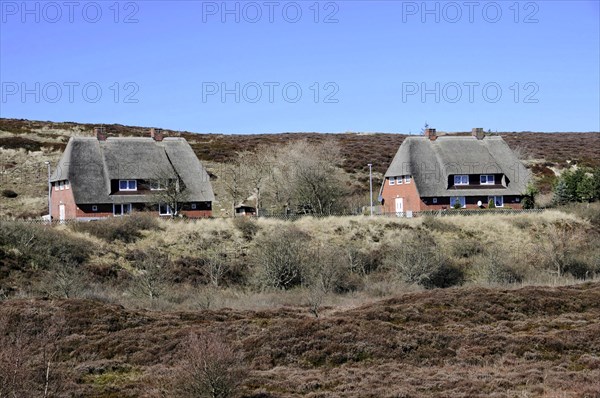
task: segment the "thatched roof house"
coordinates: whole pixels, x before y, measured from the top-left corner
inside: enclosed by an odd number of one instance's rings
[[[162,132],[153,130],[150,137],[106,137],[103,130],[97,128],[95,137],[74,137],[69,140],[65,151],[51,177],[52,215],[54,219],[95,218],[126,214],[134,210],[153,210],[162,215],[171,215],[176,211],[192,217],[211,216],[214,195],[208,174],[188,143],[184,138],[169,137],[163,138]],[[182,200],[176,206],[166,193],[172,188],[174,192],[169,195]],[[165,204],[161,207],[156,199],[165,197]]]
[[[502,207],[521,208],[521,201],[529,181],[529,173],[522,163],[500,136],[485,136],[482,129],[474,129],[471,136],[439,136],[434,129],[427,129],[425,136],[407,137],[398,150],[386,173],[380,193],[380,198],[386,212],[397,213],[455,207],[466,208],[486,208],[492,203],[491,207]]]

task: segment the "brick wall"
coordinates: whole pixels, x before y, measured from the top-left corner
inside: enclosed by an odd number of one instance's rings
[[[403,198],[403,211],[418,211],[422,210],[422,203],[419,196],[415,182],[411,179],[410,183],[403,182],[403,184],[398,185],[397,182],[393,185],[389,185],[389,178],[384,181],[384,187],[382,192],[383,204],[383,211],[386,213],[392,213],[396,211],[395,204],[395,198]]]

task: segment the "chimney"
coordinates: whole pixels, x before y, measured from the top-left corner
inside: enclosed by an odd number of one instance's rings
[[[162,130],[163,129],[159,129],[151,128],[150,131],[150,136],[156,141],[162,141],[164,137]]]
[[[483,128],[473,128],[472,131],[472,136],[478,139],[478,140],[482,140],[485,136],[485,134]]]
[[[104,127],[95,127],[94,130],[94,132],[98,141],[106,141],[107,137]]]
[[[437,138],[436,132],[436,129],[432,128],[427,128],[424,133],[425,137],[429,138],[432,142],[433,141]]]

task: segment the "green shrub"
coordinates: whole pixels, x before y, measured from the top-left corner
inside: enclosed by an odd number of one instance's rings
[[[75,231],[88,233],[108,242],[112,242],[118,240],[127,243],[134,242],[142,236],[141,231],[145,230],[160,229],[157,218],[149,214],[139,213],[135,213],[130,216],[124,217],[114,217],[96,221],[72,223],[70,226]]]
[[[422,284],[426,289],[439,288],[446,288],[463,284],[465,280],[465,275],[463,271],[460,267],[446,263],[440,263],[431,273],[428,278],[423,280]]]
[[[6,189],[2,191],[2,196],[6,198],[16,198],[18,195],[19,194],[14,191],[9,189]]]

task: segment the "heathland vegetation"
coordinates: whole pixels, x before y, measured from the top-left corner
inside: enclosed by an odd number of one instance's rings
[[[292,220],[269,218],[160,219],[142,213],[87,223],[44,224],[4,218],[0,222],[0,397],[283,397],[544,396],[591,397],[600,395],[600,271],[599,134],[506,134],[502,135],[521,155],[536,178],[529,192],[546,211],[536,213],[430,216],[402,219],[394,217],[305,217]],[[389,134],[293,134],[250,136],[197,135],[166,131],[185,136],[208,167],[218,197],[217,216],[230,214],[233,205],[246,199],[277,212],[333,213],[368,204],[366,163],[374,163],[376,185],[404,136]],[[55,162],[70,135],[86,135],[92,126],[1,119],[0,128],[1,181],[0,216],[31,219],[45,212],[45,160]],[[143,135],[143,128],[107,125],[108,134]]]
[[[218,397],[364,396],[537,395],[559,392],[573,397],[599,393],[600,367],[600,286],[595,277],[600,271],[600,207],[590,204],[533,214],[432,217],[410,219],[354,217],[303,218],[295,221],[256,219],[161,220],[141,214],[103,221],[52,226],[6,220],[0,224],[0,396],[57,396],[124,397],[143,396]],[[384,375],[393,385],[379,383]]]

